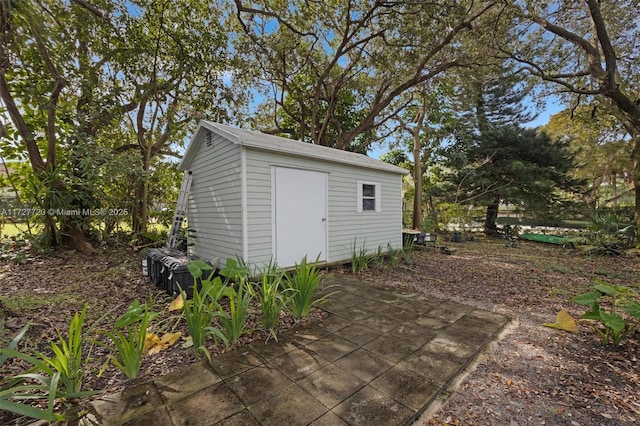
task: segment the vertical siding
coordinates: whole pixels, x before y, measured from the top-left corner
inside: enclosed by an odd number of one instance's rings
[[[347,261],[351,259],[354,241],[358,250],[363,247],[373,253],[381,246],[386,251],[388,243],[395,248],[401,247],[402,212],[401,197],[401,185],[402,175],[394,173],[368,169],[347,165],[301,158],[277,153],[246,148],[247,182],[247,209],[249,252],[249,259],[252,264],[261,265],[268,262],[272,257],[272,238],[271,165],[286,166],[328,172],[328,262]],[[381,212],[357,212],[357,180],[380,183],[381,187]]]
[[[196,238],[189,240],[191,253],[206,260],[211,260],[218,258],[222,265],[227,258],[235,258],[242,255],[242,226],[241,167],[240,146],[236,145],[220,136],[214,135],[213,148],[207,148],[200,140],[205,134],[206,130],[192,143],[199,143],[199,147],[189,167],[193,174],[192,184],[189,196],[189,208],[188,212],[189,228],[194,229]]]

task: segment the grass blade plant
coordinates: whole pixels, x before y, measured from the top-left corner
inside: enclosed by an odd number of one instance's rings
[[[83,333],[83,328],[87,310],[86,304],[80,314],[76,313],[70,323],[68,335],[66,340],[58,330],[58,343],[52,342],[51,347],[54,355],[50,357],[40,353],[38,354],[45,364],[47,364],[60,374],[59,379],[59,385],[67,396],[78,394],[81,390],[82,383],[84,376],[85,361],[82,353],[85,340]]]
[[[184,301],[183,312],[190,334],[192,341],[192,345],[196,358],[201,351],[210,361],[210,353],[205,345],[205,341],[208,336],[213,337],[216,344],[218,339],[226,340],[225,336],[217,329],[211,325],[214,318],[220,316],[219,305],[219,300],[224,296],[228,297],[233,295],[233,289],[224,285],[220,277],[216,277],[204,280],[201,280],[200,286],[196,285],[203,274],[203,270],[212,269],[209,265],[204,262],[193,261],[187,265],[190,272],[194,278],[193,293],[192,299],[188,300],[186,292],[180,287],[181,296]]]
[[[290,295],[288,307],[293,316],[298,320],[308,315],[311,309],[325,302],[330,295],[327,295],[321,298],[315,298],[315,294],[321,281],[320,273],[317,267],[319,256],[311,264],[307,260],[306,255],[299,264],[296,263],[294,272],[286,274],[283,282],[286,289],[290,289]]]
[[[54,404],[57,394],[58,383],[60,374],[56,372],[50,377],[34,373],[27,373],[14,376],[3,377],[0,381],[0,410],[4,410],[18,415],[40,420],[50,421],[59,421],[65,418],[61,415],[53,412]],[[41,364],[39,360],[26,356],[16,350],[17,346],[28,330],[29,323],[19,331],[6,348],[0,350],[0,371],[5,362],[12,356],[30,362],[24,357],[32,359],[32,363]],[[46,410],[16,401],[37,400],[47,398],[47,406]]]
[[[387,243],[387,249],[389,261],[391,265],[393,267],[397,266],[398,262],[398,251],[397,251],[392,247],[391,243]]]
[[[149,321],[154,315],[148,309],[147,305],[140,305],[136,300],[116,322],[114,326],[117,329],[112,332],[103,331],[117,348],[117,355],[110,355],[111,362],[130,379],[135,379],[139,373],[142,361],[147,330]],[[120,330],[126,328],[126,333]]]
[[[351,256],[351,265],[353,274],[367,269],[368,263],[368,251],[365,247],[366,241],[362,247],[358,249],[356,239],[352,245]]]
[[[260,276],[260,282],[256,286],[257,288],[250,287],[252,294],[260,303],[262,314],[261,318],[263,329],[269,332],[269,336],[272,337],[277,341],[275,330],[280,321],[280,313],[286,309],[291,291],[291,289],[287,288],[282,289],[284,276],[283,272],[278,272],[276,268],[269,267],[266,272],[263,272]]]
[[[219,312],[218,319],[222,326],[220,330],[227,345],[232,344],[236,344],[241,336],[247,332],[246,326],[248,315],[248,311],[252,298],[252,293],[245,288],[251,284],[241,282],[238,286],[238,291],[231,289],[234,292],[228,297],[229,303],[229,314],[227,315],[222,306],[218,306]]]
[[[2,379],[9,381],[0,385],[0,410],[5,410],[21,416],[52,422],[64,420],[64,416],[53,412],[54,404],[57,396],[57,392],[60,373],[56,372],[50,377],[45,376],[40,374],[30,373],[21,374],[13,377]],[[22,403],[16,401],[38,400],[47,398],[47,408],[46,410]],[[14,353],[12,349],[8,353]]]

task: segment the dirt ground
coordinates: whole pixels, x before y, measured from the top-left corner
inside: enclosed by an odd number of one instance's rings
[[[587,291],[596,279],[618,284],[639,286],[640,280],[640,258],[589,257],[572,250],[554,246],[523,242],[516,248],[507,247],[499,240],[476,238],[471,242],[445,244],[456,249],[449,256],[433,248],[417,248],[408,262],[392,267],[387,264],[372,266],[358,274],[363,279],[404,287],[501,313],[513,318],[513,325],[480,361],[439,409],[422,418],[418,425],[464,424],[485,425],[506,424],[630,425],[640,423],[640,331],[636,331],[620,348],[603,347],[592,330],[585,324],[579,324],[580,333],[572,334],[540,326],[544,322],[554,322],[557,310],[564,309],[576,318],[585,310],[570,300],[574,295]],[[87,256],[65,251],[32,258],[23,264],[0,262],[0,335],[2,346],[24,323],[32,324],[21,348],[46,351],[50,341],[56,338],[56,329],[66,330],[73,315],[87,302],[89,325],[103,316],[101,324],[112,324],[133,300],[153,301],[155,309],[164,313],[164,328],[188,332],[165,311],[170,299],[141,275],[142,254],[124,247],[110,247],[97,255]],[[196,360],[190,351],[177,344],[155,355],[145,357],[141,375],[131,382],[112,366],[99,375],[105,356],[104,348],[93,346],[84,389],[101,389],[103,394],[116,391],[177,369]],[[241,344],[268,337],[262,331],[243,338]],[[12,362],[1,375],[15,373],[25,366]],[[293,319],[284,315],[282,329],[293,326]],[[327,273],[351,274],[351,269],[333,269]],[[0,413],[0,423],[13,422],[11,416]],[[254,305],[252,321],[257,322],[258,308]],[[317,320],[322,313],[316,311],[309,320]],[[220,346],[213,352],[225,350]]]

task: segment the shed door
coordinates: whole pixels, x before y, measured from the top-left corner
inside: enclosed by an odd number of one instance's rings
[[[274,167],[273,172],[274,211],[275,259],[279,267],[295,266],[306,255],[308,261],[314,261],[319,254],[319,261],[326,261],[327,239],[327,174],[323,172],[304,170],[282,167]]]

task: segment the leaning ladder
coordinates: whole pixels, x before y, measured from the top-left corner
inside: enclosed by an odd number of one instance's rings
[[[187,171],[184,175],[182,181],[177,203],[167,244],[167,248],[176,248],[179,233],[184,221],[186,214],[188,202],[188,197],[193,176],[191,171]]]

